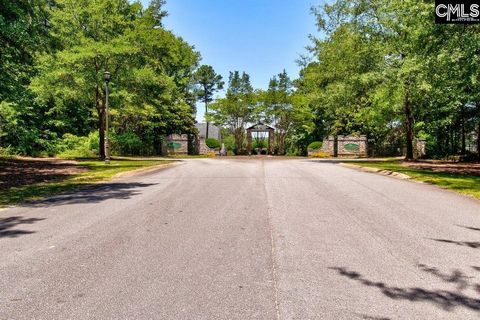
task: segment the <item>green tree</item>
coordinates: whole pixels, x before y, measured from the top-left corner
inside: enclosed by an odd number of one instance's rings
[[[208,112],[208,104],[213,101],[213,97],[214,93],[218,91],[223,89],[224,83],[222,80],[222,75],[216,74],[212,66],[207,65],[203,65],[194,73],[195,80],[198,85],[197,92],[200,101],[204,102],[205,106],[205,114],[209,113]],[[209,136],[209,123],[207,120],[206,133],[206,138],[210,137]]]
[[[275,142],[277,154],[284,154],[286,150],[285,148],[286,138],[292,126],[293,120],[293,106],[292,104],[293,84],[284,69],[283,72],[274,77],[270,80],[268,89],[264,96],[264,102],[266,110],[266,116],[275,128]]]
[[[407,148],[406,159],[413,159],[413,144],[415,133],[415,115],[419,114],[424,104],[423,100],[429,89],[426,65],[426,50],[432,23],[430,13],[433,9],[431,4],[422,2],[408,0],[376,1],[370,0],[355,2],[339,0],[332,4],[324,6],[323,10],[316,10],[318,25],[327,35],[326,40],[316,39],[314,49],[320,58],[317,65],[321,71],[316,72],[318,76],[326,80],[322,102],[335,107],[333,129],[334,135],[342,130],[355,131],[355,129],[365,129],[366,120],[380,120],[375,126],[379,128],[395,123],[395,119],[384,118],[392,112],[384,109],[387,104],[395,111],[399,110],[403,112],[404,133]],[[331,75],[330,80],[319,74],[324,71]],[[325,55],[330,56],[324,60]]]
[[[218,99],[210,105],[211,112],[207,116],[208,119],[219,125],[229,127],[234,137],[236,153],[241,154],[245,152],[244,147],[245,133],[246,125],[252,120],[253,112],[255,105],[255,97],[253,89],[251,85],[249,75],[244,72],[240,75],[238,71],[230,72],[227,92],[225,98]]]
[[[40,0],[27,1],[27,0],[10,1],[6,0],[0,0],[0,101],[18,101],[22,96],[34,71],[35,54],[46,49],[48,45],[48,29],[47,24],[48,18],[46,1]]]
[[[51,43],[48,33],[48,6],[47,1],[39,0],[20,0],[16,1],[0,0],[0,147],[12,147],[15,152],[25,153],[30,151],[34,144],[41,141],[40,123],[42,119],[42,113],[32,102],[32,95],[28,88],[31,78],[36,72],[35,64],[37,55],[48,49]]]
[[[160,144],[159,138],[162,134],[193,131],[193,113],[188,97],[193,72],[197,65],[200,56],[191,46],[162,27],[161,18],[166,15],[161,6],[164,1],[155,1],[145,9],[138,2],[132,3],[127,0],[116,1],[90,0],[81,2],[70,0],[59,0],[51,13],[52,32],[60,45],[57,51],[40,57],[40,74],[32,83],[32,88],[36,93],[40,102],[51,106],[57,112],[78,112],[82,114],[96,113],[97,123],[96,127],[99,133],[99,155],[104,158],[105,105],[103,74],[106,69],[112,73],[111,90],[111,100],[112,130],[119,136],[134,133],[143,143],[142,153],[158,152]]]
[[[60,48],[52,54],[47,54],[41,58],[41,72],[32,87],[44,102],[55,101],[55,106],[62,106],[66,101],[69,105],[73,102],[83,109],[93,106],[97,112],[99,139],[99,153],[101,157],[105,158],[105,125],[106,121],[103,76],[104,71],[109,70],[113,76],[112,82],[113,88],[130,71],[131,63],[135,55],[139,53],[138,47],[131,44],[133,30],[135,26],[135,17],[141,16],[141,7],[139,3],[131,4],[126,0],[122,1],[103,1],[95,0],[78,2],[73,0],[59,0],[51,12],[51,18],[52,32],[60,44]]]

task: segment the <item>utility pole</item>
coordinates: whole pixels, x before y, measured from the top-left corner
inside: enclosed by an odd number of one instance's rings
[[[109,89],[108,85],[110,80],[111,74],[107,71],[104,72],[105,90],[105,119],[106,123],[105,128],[105,164],[110,164],[110,150],[109,131],[109,105],[108,101],[109,95]]]

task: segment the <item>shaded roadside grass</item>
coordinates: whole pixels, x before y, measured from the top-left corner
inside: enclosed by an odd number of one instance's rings
[[[459,173],[443,172],[434,171],[430,169],[426,169],[414,168],[403,165],[403,162],[398,160],[391,160],[387,161],[371,161],[369,162],[353,161],[348,162],[359,166],[375,168],[388,170],[405,174],[416,180],[437,185],[443,188],[449,189],[480,199],[480,176]]]
[[[163,165],[173,162],[169,160],[113,160],[110,165],[105,165],[104,161],[94,160],[80,160],[77,165],[87,170],[78,173],[60,177],[52,181],[36,183],[32,184],[9,188],[0,192],[0,207],[40,199],[57,194],[76,190],[80,188],[91,184],[109,180],[117,174],[128,171],[149,167]]]

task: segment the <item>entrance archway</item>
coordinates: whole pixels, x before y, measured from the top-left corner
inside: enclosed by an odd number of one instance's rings
[[[268,134],[268,153],[269,155],[273,155],[274,151],[274,128],[269,126],[262,123],[258,123],[248,128],[247,129],[247,151],[249,155],[251,155],[253,146],[252,143],[252,133],[255,132],[267,132]]]

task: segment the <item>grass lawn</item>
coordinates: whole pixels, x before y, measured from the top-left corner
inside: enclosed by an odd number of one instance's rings
[[[79,168],[75,173],[56,176],[52,180],[24,185],[13,186],[6,189],[0,190],[0,207],[33,200],[37,200],[49,196],[77,189],[90,184],[109,180],[117,174],[123,172],[154,166],[167,164],[173,162],[169,160],[143,160],[124,159],[120,160],[112,160],[110,165],[105,165],[104,161],[94,160],[80,160],[73,165]],[[27,174],[35,174],[35,171],[29,170]],[[24,166],[28,169],[28,163]]]
[[[391,160],[387,161],[375,161],[365,162],[357,161],[347,162],[364,167],[369,167],[388,170],[405,174],[411,177],[412,179],[437,185],[443,188],[449,189],[480,199],[480,175],[474,175],[466,173],[441,172],[426,168],[413,168],[406,165],[401,161],[397,160]]]

